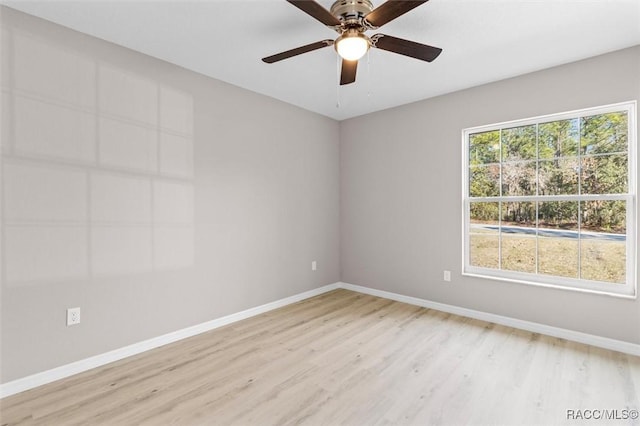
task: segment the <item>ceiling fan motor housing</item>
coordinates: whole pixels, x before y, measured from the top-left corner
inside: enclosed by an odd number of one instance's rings
[[[365,16],[373,10],[373,5],[370,0],[338,0],[331,6],[330,13],[338,19],[345,25],[348,27],[357,28],[362,32],[366,29],[362,24]]]

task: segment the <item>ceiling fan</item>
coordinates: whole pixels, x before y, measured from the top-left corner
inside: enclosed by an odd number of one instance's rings
[[[333,45],[342,59],[340,85],[349,84],[355,82],[358,60],[365,55],[369,48],[374,47],[429,62],[435,60],[443,49],[383,34],[376,34],[370,37],[364,34],[367,30],[374,30],[393,20],[428,1],[429,0],[388,0],[375,9],[370,0],[337,0],[331,7],[329,11],[314,0],[285,0],[341,35],[335,40],[327,39],[306,45],[263,58],[263,61],[269,64],[325,47]]]

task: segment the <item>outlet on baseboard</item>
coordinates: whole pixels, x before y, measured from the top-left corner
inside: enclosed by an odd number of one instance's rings
[[[67,326],[69,326],[76,325],[80,323],[80,316],[81,312],[80,307],[75,307],[77,308],[71,308],[67,309]]]
[[[315,260],[311,262],[311,269],[312,271],[316,271],[317,269],[317,263]]]
[[[449,282],[451,281],[451,271],[445,270],[444,273],[443,277],[444,281]]]

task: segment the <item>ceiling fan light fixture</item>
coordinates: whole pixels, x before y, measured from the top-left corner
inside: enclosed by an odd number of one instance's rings
[[[335,43],[335,49],[343,59],[352,61],[361,59],[367,52],[370,46],[370,40],[363,34],[355,30],[348,30],[337,39]]]

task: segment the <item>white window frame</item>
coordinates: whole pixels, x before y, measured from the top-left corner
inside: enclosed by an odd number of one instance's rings
[[[636,172],[637,127],[636,122],[637,101],[629,101],[614,104],[504,122],[464,129],[462,133],[463,161],[463,227],[462,240],[463,246],[462,267],[462,275],[517,283],[628,298],[637,298],[637,259],[636,255],[637,225]],[[480,267],[469,265],[469,247],[470,201],[480,202],[539,201],[573,201],[603,198],[610,200],[627,200],[626,225],[626,284],[617,284],[581,279]],[[578,118],[587,116],[626,111],[628,119],[628,190],[627,194],[603,195],[508,196],[486,197],[469,197],[469,136],[473,134],[510,128]],[[539,231],[536,225],[536,236]]]

